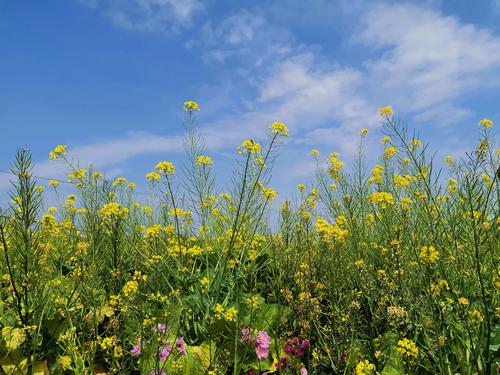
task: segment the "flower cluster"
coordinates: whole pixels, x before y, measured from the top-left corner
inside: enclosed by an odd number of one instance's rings
[[[163,173],[165,175],[173,175],[175,172],[175,167],[173,164],[173,163],[166,161],[162,161],[157,164],[155,168],[159,173]]]

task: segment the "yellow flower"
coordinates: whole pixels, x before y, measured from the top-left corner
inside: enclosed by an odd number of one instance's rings
[[[61,368],[61,369],[65,371],[70,369],[72,364],[72,360],[70,356],[66,355],[62,356],[59,356],[57,359],[57,363]]]
[[[67,146],[65,145],[58,145],[49,153],[49,157],[51,160],[55,160],[60,156],[65,156],[67,152]]]
[[[405,358],[405,357],[409,359],[416,358],[418,357],[418,349],[415,343],[411,340],[405,338],[403,339],[398,341],[397,347],[397,351]]]
[[[248,139],[242,142],[242,147],[237,150],[241,153],[259,154],[260,152],[260,144],[257,143],[252,140]]]
[[[367,375],[372,374],[375,369],[375,366],[367,360],[366,359],[361,361],[356,365],[355,374],[358,375]]]
[[[317,158],[315,157],[319,157],[319,151],[316,149],[314,149],[310,151],[310,153],[313,157]]]
[[[342,170],[344,163],[338,159],[338,153],[331,153],[328,160],[327,161],[328,167],[328,171],[330,175],[330,176],[333,180],[337,181],[340,179]]]
[[[369,179],[368,177],[368,183],[371,184],[379,184],[383,182],[384,168],[382,165],[377,165],[372,169],[371,174],[372,175]]]
[[[386,106],[379,109],[379,114],[382,116],[387,117],[391,117],[393,115],[393,111],[391,107],[392,106]]]
[[[120,177],[116,179],[115,180],[112,185],[114,187],[118,186],[119,185],[124,185],[127,181],[127,179],[122,177]]]
[[[458,303],[464,306],[465,306],[469,305],[469,301],[468,299],[464,297],[460,297],[458,300]]]
[[[429,264],[433,264],[437,262],[439,259],[439,254],[435,247],[431,245],[427,246],[423,245],[421,249],[419,257],[425,262]]]
[[[203,277],[200,281],[200,283],[203,287],[207,287],[209,284],[209,279],[207,277]]]
[[[124,207],[122,207],[119,203],[115,202],[111,202],[106,204],[98,211],[98,215],[104,220],[107,221],[125,218],[128,214],[128,208]]]
[[[145,175],[147,180],[155,182],[155,181],[159,181],[161,177],[157,172],[151,172]]]
[[[394,199],[391,193],[385,192],[374,192],[367,198],[370,202],[378,204],[380,208],[384,209],[386,208],[390,205],[394,205]]]
[[[212,160],[209,156],[199,155],[196,159],[196,165],[199,166],[210,166],[213,164]]]
[[[364,136],[368,134],[368,129],[364,128],[362,130],[361,128],[360,135],[363,136]]]
[[[273,134],[280,134],[284,136],[284,137],[288,137],[288,130],[285,124],[280,122],[273,122],[275,123],[271,124],[269,128],[271,129]]]
[[[394,147],[390,147],[384,150],[383,158],[386,160],[392,157],[399,151],[398,148]]]
[[[199,107],[198,103],[194,101],[187,101],[185,102],[184,103],[184,109],[191,112],[195,110],[200,110]]]
[[[106,350],[112,348],[114,344],[115,338],[113,337],[106,337],[102,339],[101,344],[102,349]]]
[[[235,321],[238,313],[238,311],[236,308],[232,307],[229,307],[224,314],[224,319],[230,322]]]
[[[300,192],[304,192],[305,190],[305,185],[303,183],[299,183],[297,186],[297,188]]]
[[[223,316],[224,309],[222,305],[220,304],[216,304],[215,309],[215,316],[217,319],[221,319]]]
[[[485,119],[487,118],[480,120],[478,123],[479,126],[482,126],[486,128],[491,128],[493,124],[493,122],[489,119]]]
[[[392,139],[388,136],[384,136],[381,141],[382,144],[389,143],[391,140]]]
[[[79,170],[75,170],[70,174],[67,176],[71,179],[76,179],[80,180],[81,179],[86,175],[87,171],[84,169],[77,169]]]
[[[162,161],[157,164],[155,168],[156,168],[157,171],[166,175],[174,174],[175,172],[175,167],[173,164],[173,163],[166,161]]]
[[[447,165],[451,165],[453,161],[453,157],[451,155],[447,155],[445,158],[445,162]]]
[[[273,201],[278,195],[278,194],[275,190],[270,187],[262,187],[261,190],[263,195],[266,200]]]
[[[60,185],[60,182],[56,180],[50,180],[49,182],[49,186],[54,187],[56,187]]]

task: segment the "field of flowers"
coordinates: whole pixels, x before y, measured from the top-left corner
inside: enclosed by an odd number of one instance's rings
[[[186,101],[185,164],[179,166],[163,160],[145,176],[151,193],[146,197],[135,193],[136,185],[122,177],[110,182],[99,171],[78,169],[67,146],[59,145],[50,152],[50,160],[67,165],[73,192],[66,196],[58,180],[49,181],[46,187],[33,176],[30,151],[19,149],[11,169],[14,176],[9,208],[0,211],[0,330],[1,373],[12,374],[302,374],[496,374],[500,364],[499,274],[500,242],[500,152],[491,136],[492,121],[484,118],[471,133],[478,137],[477,147],[458,161],[447,156],[442,170],[425,143],[412,135],[387,106],[380,110],[384,130],[379,163],[368,167],[365,146],[368,130],[362,129],[353,165],[348,169],[337,153],[323,156],[313,149],[310,156],[317,161],[316,180],[298,185],[295,199],[283,200],[275,219],[269,211],[278,194],[270,187],[273,156],[289,134],[286,125],[277,121],[270,126],[268,142],[261,144],[246,139],[241,144],[232,184],[221,192],[215,180],[212,157],[207,156],[200,130],[194,126],[199,104]]]

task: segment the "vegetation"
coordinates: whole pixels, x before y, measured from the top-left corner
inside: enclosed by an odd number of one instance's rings
[[[50,194],[33,178],[30,152],[20,148],[11,171],[15,175],[9,208],[0,212],[1,283],[0,316],[2,369],[6,373],[33,373],[45,365],[52,374],[266,374],[494,374],[499,368],[500,324],[499,320],[500,150],[496,149],[490,134],[491,120],[481,120],[478,147],[460,161],[446,157],[447,171],[438,170],[427,144],[412,136],[387,106],[381,109],[385,133],[380,163],[368,172],[364,142],[368,131],[362,129],[352,170],[348,170],[336,152],[329,155],[325,164],[316,150],[310,152],[317,162],[316,181],[298,185],[298,199],[283,201],[274,225],[268,209],[278,194],[269,187],[273,157],[288,134],[284,123],[272,123],[266,147],[246,139],[238,149],[239,160],[232,183],[225,192],[217,190],[212,164],[194,122],[199,105],[186,101],[186,162],[182,169],[165,160],[146,176],[151,194],[142,198],[124,177],[109,182],[101,172],[77,168],[64,145],[58,145],[49,157],[70,167],[74,194],[62,197],[58,180],[48,182]],[[60,203],[46,208],[49,198]]]

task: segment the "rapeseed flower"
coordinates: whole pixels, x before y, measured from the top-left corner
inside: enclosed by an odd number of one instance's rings
[[[389,117],[393,116],[393,111],[390,105],[383,107],[379,109],[379,114],[384,117]]]
[[[187,111],[191,112],[195,110],[200,110],[198,103],[194,101],[187,101],[185,102],[184,103],[184,109]]]

